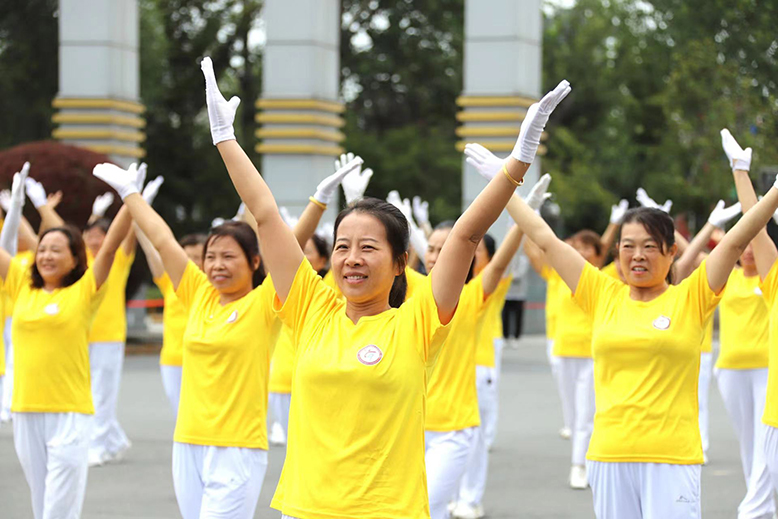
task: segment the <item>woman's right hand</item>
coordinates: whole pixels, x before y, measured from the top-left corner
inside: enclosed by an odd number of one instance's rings
[[[235,139],[233,124],[235,119],[237,109],[240,103],[240,98],[233,96],[228,102],[224,97],[219,90],[215,75],[211,58],[206,56],[201,60],[201,69],[204,75],[206,86],[206,102],[213,142],[214,146],[221,142]]]
[[[120,196],[123,201],[129,194],[139,193],[139,188],[138,183],[140,179],[140,172],[134,162],[127,171],[113,164],[107,163],[103,163],[95,166],[93,170],[93,175],[106,183],[114,189]]]

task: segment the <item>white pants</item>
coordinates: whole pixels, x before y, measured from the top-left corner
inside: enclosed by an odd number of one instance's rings
[[[8,421],[11,417],[11,405],[12,401],[14,372],[13,351],[13,347],[11,337],[11,329],[12,321],[9,317],[5,322],[3,336],[5,347],[5,356],[6,370],[2,382],[2,399],[0,399],[0,421]]]
[[[562,404],[563,424],[564,428],[570,429],[572,424],[571,420],[571,416],[568,415],[569,410],[569,406],[566,402],[562,385],[559,367],[560,361],[560,357],[553,355],[553,347],[554,343],[553,339],[547,339],[547,356],[558,393]]]
[[[107,454],[114,454],[128,447],[130,443],[126,435],[117,420],[116,413],[124,356],[124,343],[118,342],[106,342],[102,343],[90,343],[89,350],[92,394],[95,411],[94,424],[91,439],[90,450],[93,456],[103,456]]]
[[[87,461],[89,442],[89,432],[92,422],[92,416],[75,413],[14,413],[13,422],[15,449],[30,489],[34,519],[76,519],[80,517],[85,494],[88,468]]]
[[[767,387],[768,368],[744,370],[720,369],[715,371],[719,388],[728,414],[733,424],[739,442],[742,465],[748,491],[738,508],[738,519],[751,519],[772,518],[775,511],[775,504],[773,498],[773,489],[765,458],[765,442],[766,426],[760,421],[764,410]]]
[[[765,456],[766,462],[771,478],[772,483],[776,491],[778,491],[778,429],[769,425],[765,425]]]
[[[447,432],[441,432],[425,431],[425,437],[426,451],[425,458],[428,486],[431,519],[449,519],[448,503],[455,498],[459,483],[465,472],[473,440],[477,432],[477,426],[465,429]]]
[[[566,415],[571,419],[572,431],[572,457],[571,461],[573,465],[584,465],[586,454],[593,429],[593,422],[595,411],[595,401],[593,371],[593,358],[559,357],[560,385],[563,403],[569,406]]]
[[[486,419],[481,414],[481,422],[486,441],[487,449],[491,448],[495,440],[499,414],[499,384],[501,376],[502,353],[505,345],[505,338],[494,338],[495,362],[495,366],[493,372],[493,409],[490,415]]]
[[[206,446],[174,442],[172,462],[174,489],[181,514],[184,519],[249,519],[253,518],[267,468],[268,460],[267,450],[247,448]]]
[[[162,381],[165,393],[168,399],[174,413],[176,418],[179,405],[182,374],[182,366],[160,365],[160,369]]]
[[[589,482],[592,489],[596,519],[700,519],[701,515],[700,490],[701,465],[683,465],[648,463],[618,463],[587,461],[587,467]]]
[[[488,472],[488,448],[485,428],[482,426],[477,428],[472,442],[470,455],[467,463],[467,467],[459,487],[459,501],[474,507],[482,503]],[[496,385],[495,369],[484,366],[476,366],[476,379],[479,407],[479,412],[482,424],[488,423],[496,412]]]
[[[702,352],[701,356],[699,376],[698,394],[699,416],[699,425],[702,443],[703,452],[707,453],[709,446],[709,414],[708,410],[709,394],[709,390],[712,376],[713,362],[713,356],[711,352],[706,353]]]
[[[291,393],[279,393],[269,392],[269,408],[272,414],[273,421],[279,423],[283,429],[284,435],[288,437],[288,424],[291,400]],[[268,423],[272,423],[269,420]]]

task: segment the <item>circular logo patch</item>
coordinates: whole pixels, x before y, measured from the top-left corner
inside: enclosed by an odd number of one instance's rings
[[[52,315],[57,315],[59,312],[59,308],[57,304],[55,303],[51,303],[44,308],[44,312],[49,315],[54,316]]]
[[[661,316],[654,320],[653,325],[656,329],[661,330],[666,330],[670,327],[671,321],[669,317],[659,315]]]
[[[370,366],[375,365],[381,361],[383,357],[383,353],[377,346],[373,345],[368,345],[358,351],[357,356],[358,359],[362,364]]]

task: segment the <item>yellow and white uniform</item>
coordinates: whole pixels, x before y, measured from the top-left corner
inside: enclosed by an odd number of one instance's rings
[[[346,303],[319,278],[306,259],[302,261],[283,306],[276,299],[276,307],[283,322],[292,329],[295,358],[287,454],[280,481],[271,505],[286,515],[301,519],[385,519],[389,517],[412,519],[428,518],[427,477],[424,458],[424,430],[428,369],[435,359],[451,327],[440,324],[430,280],[417,286],[413,297],[400,307],[362,318],[355,324],[345,315]]]
[[[270,359],[279,329],[272,307],[274,289],[270,278],[243,297],[224,305],[220,304],[220,295],[200,269],[190,260],[176,290],[176,296],[188,314],[183,346],[183,373],[180,402],[174,437],[173,465],[174,485],[180,509],[184,518],[223,513],[231,507],[245,511],[246,517],[252,517],[267,466],[267,440],[266,423]],[[219,492],[211,494],[213,485],[223,486]]]
[[[180,396],[180,390],[182,374],[183,341],[188,315],[187,311],[178,299],[168,274],[166,272],[153,280],[159,288],[164,300],[163,321],[163,344],[160,356],[160,368],[164,389],[175,415],[177,413]]]
[[[16,451],[31,490],[34,517],[57,517],[71,514],[80,515],[86,486],[89,434],[94,411],[90,386],[88,331],[105,291],[97,289],[93,271],[89,268],[80,279],[71,285],[49,292],[31,286],[30,270],[14,259],[10,264],[4,287],[14,304],[12,332],[13,340],[18,346],[14,352],[15,377],[12,408]]]
[[[2,310],[0,317],[3,321],[3,341],[5,349],[4,362],[5,375],[2,378],[2,401],[0,409],[0,421],[8,421],[10,418],[14,376],[13,359],[12,322],[13,302],[5,290],[1,290],[0,295],[1,300],[0,307]],[[19,252],[13,259],[24,269],[29,268],[34,260],[35,256],[35,252],[30,250]]]
[[[95,403],[95,416],[90,448],[90,460],[94,463],[100,463],[115,456],[130,447],[130,442],[118,421],[116,410],[122,372],[126,335],[126,286],[135,253],[127,254],[121,246],[117,251],[108,277],[105,283],[105,294],[102,302],[96,313],[89,336],[89,347],[92,395]],[[93,264],[94,259],[88,252],[87,257],[89,266]]]
[[[760,288],[758,275],[746,277],[742,268],[735,268],[729,276],[727,288],[719,306],[720,324],[720,351],[716,365],[716,377],[725,407],[736,430],[740,448],[741,461],[747,487],[746,495],[738,508],[743,516],[763,517],[773,516],[775,510],[772,486],[765,459],[765,440],[766,426],[760,421],[764,412],[768,375],[769,337],[769,311]]]
[[[769,345],[768,378],[765,407],[762,422],[766,425],[765,450],[765,459],[774,486],[778,488],[778,260],[772,266],[768,274],[760,285],[761,290],[769,311],[769,329],[768,333]]]
[[[699,510],[699,469],[703,456],[698,420],[697,388],[701,349],[706,325],[721,297],[710,290],[704,261],[687,279],[648,302],[636,301],[630,297],[630,287],[600,272],[590,264],[585,265],[575,292],[575,299],[592,318],[595,373],[596,411],[593,433],[587,454],[590,483],[593,489],[596,515],[600,517],[640,517],[640,503],[649,503],[657,512],[656,517],[686,517]],[[670,512],[670,507],[678,507],[677,495],[683,496],[684,512]],[[673,488],[673,500],[660,493],[668,488]],[[639,475],[631,479],[625,471],[634,471]]]

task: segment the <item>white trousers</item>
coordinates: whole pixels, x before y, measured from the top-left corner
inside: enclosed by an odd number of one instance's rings
[[[771,478],[772,483],[776,491],[778,491],[778,429],[769,425],[765,425],[765,456],[766,462]]]
[[[775,511],[775,504],[773,498],[773,488],[765,458],[765,442],[766,426],[760,421],[764,410],[767,387],[768,368],[744,370],[720,369],[715,371],[719,388],[728,414],[731,420],[738,438],[742,465],[748,492],[738,507],[738,519],[753,519],[772,518]]]
[[[272,414],[273,421],[279,423],[283,429],[285,437],[288,437],[288,426],[291,398],[291,393],[279,393],[269,392],[269,408]],[[272,423],[270,420],[268,423]]]
[[[494,339],[495,361],[495,366],[493,372],[493,410],[490,415],[486,419],[481,414],[481,422],[485,437],[487,448],[490,449],[494,442],[496,437],[499,412],[499,384],[501,376],[502,355],[505,344],[505,339],[501,337]]]
[[[709,406],[709,390],[712,376],[713,362],[713,355],[710,353],[701,353],[698,393],[699,417],[699,425],[702,443],[703,452],[707,453],[709,446],[709,414],[708,410]]]
[[[182,374],[182,366],[160,365],[161,376],[164,390],[176,418],[179,405]]]
[[[431,519],[449,519],[448,505],[456,496],[459,483],[465,472],[473,440],[477,432],[477,426],[466,429],[446,432],[425,431],[425,438],[426,449],[425,458]]]
[[[488,472],[488,447],[486,435],[486,430],[483,425],[476,430],[471,446],[471,450],[466,469],[459,488],[459,501],[474,507],[482,503]],[[496,413],[497,398],[495,368],[483,366],[476,366],[476,382],[479,406],[479,412],[482,424],[489,422]]]
[[[206,446],[174,442],[172,462],[174,488],[181,515],[185,519],[253,519],[268,464],[268,454],[266,450],[249,448]]]
[[[560,361],[560,357],[553,355],[553,347],[554,343],[553,339],[547,339],[547,356],[558,393],[562,404],[563,424],[564,428],[570,429],[572,424],[571,419],[572,417],[568,415],[569,410],[569,406],[565,399],[559,367]]]
[[[593,370],[593,358],[559,357],[560,388],[563,404],[569,406],[566,414],[570,419],[572,427],[572,456],[571,461],[573,465],[584,465],[586,454],[593,429],[593,422],[595,411],[595,400]]]
[[[700,486],[701,466],[648,463],[618,463],[587,461],[587,470],[590,485],[592,489],[596,519],[701,519]]]
[[[0,421],[8,421],[11,417],[11,405],[12,401],[14,372],[13,351],[13,347],[11,337],[11,329],[12,321],[9,317],[5,322],[3,336],[5,347],[5,356],[6,370],[2,382],[2,397],[0,400]]]
[[[120,342],[105,342],[103,343],[90,343],[89,350],[92,394],[95,411],[94,423],[90,445],[91,457],[101,457],[114,454],[128,447],[130,443],[118,421],[116,413],[124,356],[125,344]]]
[[[30,489],[34,519],[76,519],[80,517],[85,494],[88,468],[87,457],[92,416],[75,413],[14,413],[13,424],[15,449]]]

